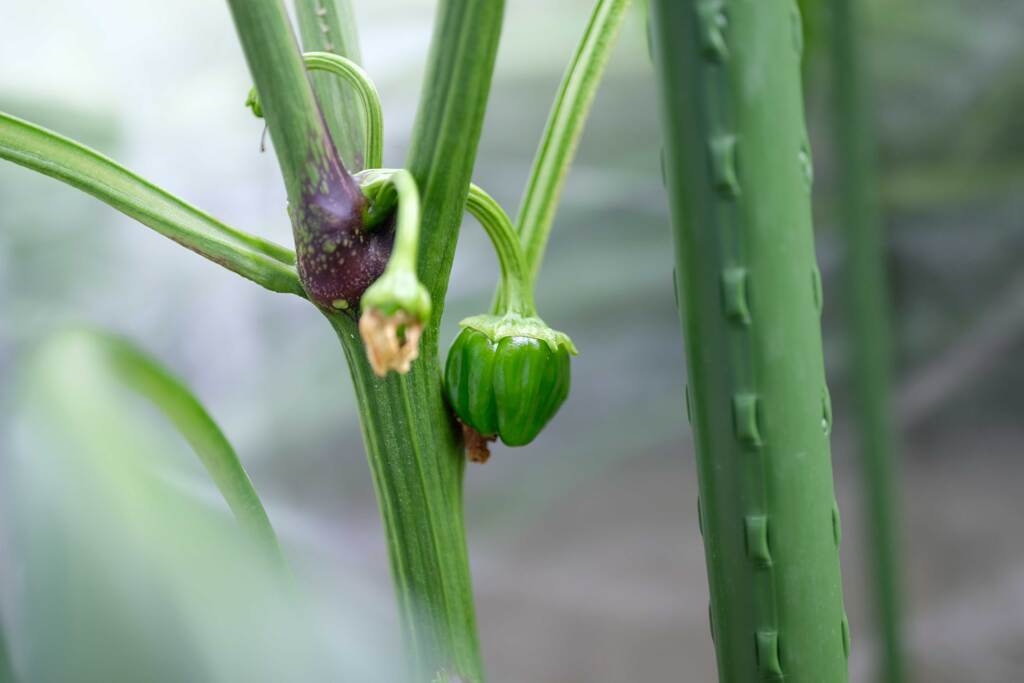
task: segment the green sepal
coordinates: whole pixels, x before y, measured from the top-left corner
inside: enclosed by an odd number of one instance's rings
[[[429,319],[432,309],[431,301],[428,291],[413,271],[401,269],[391,270],[389,269],[368,288],[361,298],[361,306],[363,310],[373,308],[388,316],[393,316],[400,311],[403,311],[421,322]]]
[[[557,352],[562,346],[572,355],[578,355],[577,349],[569,336],[551,328],[541,319],[535,316],[523,316],[510,312],[500,315],[491,315],[485,314],[468,317],[459,322],[460,327],[477,330],[485,335],[492,341],[496,343],[507,337],[528,337],[545,342],[553,352]]]

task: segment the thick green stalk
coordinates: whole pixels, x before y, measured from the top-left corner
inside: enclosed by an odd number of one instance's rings
[[[420,339],[420,357],[405,376],[392,372],[382,379],[374,374],[354,323],[345,316],[335,315],[330,318],[345,351],[359,403],[363,436],[387,539],[393,581],[395,585],[411,681],[426,680],[441,670],[455,671],[472,683],[483,681],[483,667],[480,654],[463,522],[462,483],[465,458],[460,434],[442,400],[436,334]]]
[[[851,370],[858,421],[867,525],[871,541],[868,554],[872,564],[877,618],[883,654],[878,680],[899,683],[905,678],[902,650],[898,516],[896,512],[897,465],[893,422],[891,418],[890,359],[891,348],[885,262],[885,236],[880,216],[875,173],[875,150],[867,90],[859,42],[861,27],[857,0],[831,0],[830,41],[834,73],[832,85],[835,134],[840,178],[840,220],[845,242],[845,301],[852,339]]]
[[[351,368],[361,413],[361,423],[384,525],[411,669],[411,681],[429,681],[442,670],[471,683],[484,681],[476,627],[462,510],[462,484],[465,460],[461,434],[443,400],[438,345],[439,321],[487,102],[504,9],[502,0],[442,0],[439,7],[422,99],[408,165],[421,192],[422,216],[418,274],[434,302],[433,313],[420,341],[420,357],[405,376],[391,372],[384,379],[374,376],[352,318],[338,313],[331,317]]]
[[[825,381],[820,328],[821,281],[815,262],[810,205],[811,170],[800,83],[801,24],[793,0],[651,0],[650,21],[653,55],[660,74],[666,179],[676,240],[677,290],[687,354],[689,407],[697,454],[701,517],[711,596],[710,617],[721,682],[784,680],[793,683],[839,683],[847,680],[848,628],[843,606],[839,559],[840,526],[833,488],[829,443],[831,413]]]
[[[349,0],[295,0],[295,7],[299,30],[304,50],[331,53],[347,58],[357,64],[361,62],[361,57],[354,14]],[[351,87],[323,74],[315,74],[311,76],[313,88],[336,148],[351,170],[356,171],[367,167],[372,168],[380,165],[366,165],[363,146],[364,130],[367,126],[360,117],[358,96]]]
[[[417,180],[424,208],[421,252],[421,276],[435,302],[443,302],[484,117],[504,11],[504,0],[441,0],[438,10],[428,66],[406,166]],[[434,314],[434,323],[439,323],[443,306],[437,305]]]
[[[284,179],[293,213],[293,221],[297,222],[294,211],[305,203],[305,196],[327,185],[344,182],[338,176],[340,163],[317,105],[285,7],[281,0],[228,0],[238,33],[260,100]]]

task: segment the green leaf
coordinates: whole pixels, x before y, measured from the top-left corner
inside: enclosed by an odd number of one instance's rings
[[[53,132],[0,111],[0,157],[62,181],[93,196],[167,237],[240,275],[272,291],[305,296],[293,266],[294,254],[288,249],[230,227],[135,174],[98,152]]]
[[[46,365],[60,368],[66,361],[69,367],[81,367],[86,364],[106,377],[116,381],[152,403],[176,428],[192,448],[243,529],[261,544],[272,558],[284,566],[278,540],[260,499],[230,442],[203,406],[184,384],[156,361],[126,340],[98,331],[76,330],[61,335],[47,348]],[[82,382],[78,372],[64,375],[64,382]]]

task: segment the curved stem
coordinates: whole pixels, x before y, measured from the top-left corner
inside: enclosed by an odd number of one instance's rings
[[[517,219],[517,224],[528,267],[531,285],[536,278],[553,222],[559,197],[581,136],[595,95],[630,0],[597,0],[587,26],[561,84],[549,116],[531,171]]]
[[[415,180],[407,169],[378,169],[374,168],[359,174],[362,190],[371,201],[371,210],[378,205],[386,204],[390,207],[393,202],[382,196],[393,188],[398,202],[395,239],[385,273],[403,270],[415,272],[419,243],[421,212],[419,193]]]
[[[228,226],[159,187],[142,178],[96,151],[39,126],[0,112],[0,157],[54,178],[85,192],[191,250],[272,291],[306,296],[294,268],[295,255],[291,250]]]
[[[366,72],[353,61],[342,56],[325,52],[307,52],[302,56],[307,69],[325,71],[342,78],[355,89],[361,104],[365,118],[365,143],[366,167],[372,169],[380,167],[382,163],[383,133],[383,116],[379,95],[375,86]]]
[[[529,279],[527,264],[516,232],[507,214],[498,202],[477,185],[471,184],[467,199],[466,210],[478,220],[490,239],[496,252],[501,272],[501,289],[504,293],[506,310],[525,316],[532,316],[536,315],[532,289]]]
[[[388,268],[406,268],[415,271],[419,241],[420,207],[419,194],[415,181],[407,170],[399,169],[388,178],[398,194],[398,211],[395,240]]]

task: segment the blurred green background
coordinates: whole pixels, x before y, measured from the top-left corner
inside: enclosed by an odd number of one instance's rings
[[[266,292],[204,261],[68,187],[3,162],[0,177],[0,607],[14,661],[30,681],[115,680],[390,680],[399,655],[387,560],[347,370],[332,331],[310,306]],[[654,82],[639,7],[625,25],[566,188],[536,296],[543,318],[578,342],[573,392],[557,419],[529,449],[496,448],[491,463],[466,470],[467,524],[481,635],[490,679],[503,682],[714,681],[703,551],[697,528],[695,466],[683,402],[684,362],[671,282],[671,240],[661,182]],[[916,681],[1016,681],[1024,662],[1024,458],[1024,365],[1024,128],[1024,4],[1016,0],[877,0],[868,4],[864,51],[874,86],[895,332],[902,472],[909,653]],[[0,108],[84,142],[232,225],[290,243],[284,194],[273,152],[259,153],[262,125],[242,105],[250,84],[225,3],[202,0],[55,0],[5,4],[0,31]],[[152,414],[74,365],[57,373],[43,340],[81,323],[114,331],[137,342],[187,380],[234,442],[294,563],[297,585],[286,589],[264,576],[253,553],[235,541],[230,518],[185,445]],[[834,463],[844,525],[843,570],[853,640],[852,681],[869,681],[877,651],[870,612],[848,383],[829,111],[829,76],[818,12],[808,11],[807,100],[816,171],[815,212],[826,291],[825,342],[835,418]],[[552,97],[588,14],[589,0],[510,0],[475,180],[514,210]],[[425,0],[355,0],[365,65],[383,95],[387,166],[401,165],[417,103],[434,4]],[[444,337],[452,338],[459,318],[483,310],[490,301],[497,265],[482,232],[467,218],[454,265]]]

